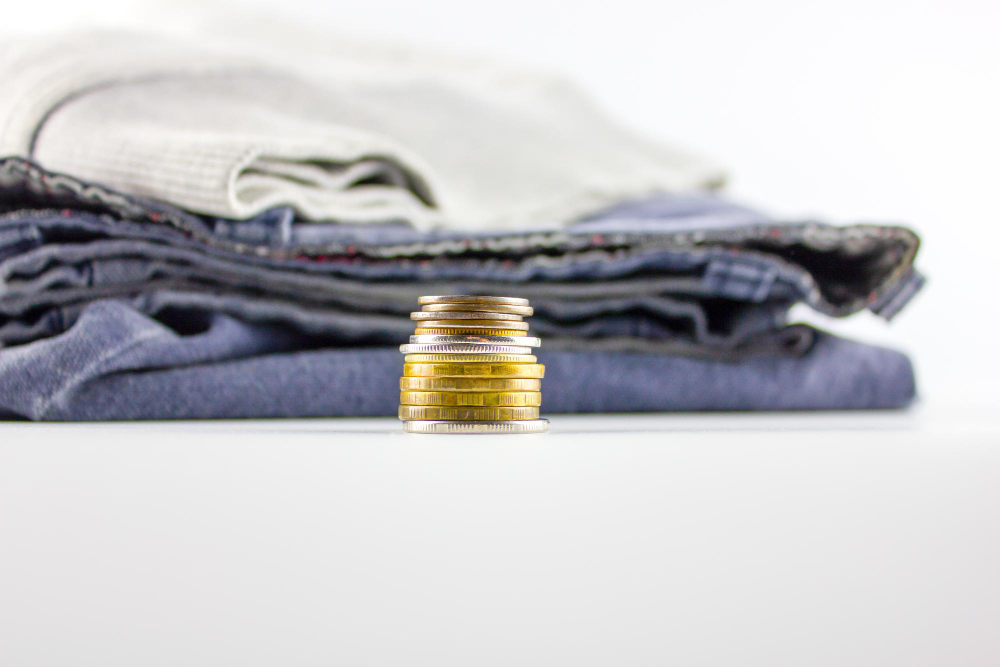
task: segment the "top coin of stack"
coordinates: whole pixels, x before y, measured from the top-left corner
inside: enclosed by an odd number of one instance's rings
[[[422,311],[411,313],[411,319],[416,320],[416,330],[409,343],[399,348],[404,355],[404,374],[400,381],[401,390],[399,416],[404,421],[404,431],[420,433],[535,433],[547,430],[549,421],[538,418],[541,401],[540,382],[545,369],[531,352],[541,341],[527,334],[528,324],[522,319],[534,313],[527,299],[504,297],[454,295],[419,297]]]

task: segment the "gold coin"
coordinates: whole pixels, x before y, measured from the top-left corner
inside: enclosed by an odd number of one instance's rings
[[[541,404],[541,392],[493,392],[489,393],[469,392],[401,391],[399,403],[407,405],[440,406],[492,407],[507,406],[525,406],[536,407]]]
[[[451,420],[474,421],[504,421],[537,419],[539,415],[539,407],[471,407],[400,405],[398,413],[400,419],[407,420]]]
[[[465,320],[494,321],[499,320],[520,322],[524,320],[521,315],[497,312],[449,312],[445,314],[438,312],[428,312],[416,311],[410,313],[410,318],[417,321],[446,319],[451,320]]]
[[[541,387],[540,379],[516,378],[456,377],[400,377],[400,390],[425,391],[482,392],[523,391],[539,391]]]
[[[502,363],[516,363],[520,364],[537,363],[537,356],[529,354],[518,355],[514,354],[459,354],[437,353],[415,353],[404,355],[404,362],[417,363],[487,363],[491,364]]]
[[[525,331],[500,329],[473,329],[451,328],[444,329],[436,328],[417,327],[414,332],[415,335],[480,335],[503,336],[519,336],[524,335]]]
[[[427,320],[418,322],[418,326],[432,328],[453,328],[476,329],[502,328],[513,330],[526,331],[530,328],[528,322],[503,320],[502,321],[492,320]]]
[[[418,304],[464,303],[500,305],[529,306],[529,300],[522,298],[505,297],[470,295],[448,295],[446,296],[423,296],[418,298]]]
[[[511,314],[523,316],[529,316],[533,314],[533,309],[529,306],[505,305],[479,304],[457,303],[437,303],[424,305],[422,309],[425,312],[436,312],[434,313],[446,312],[450,313],[457,312],[475,312],[495,314]]]
[[[478,363],[404,363],[404,376],[415,377],[498,377],[521,378],[544,378],[544,366],[540,364],[500,364]]]

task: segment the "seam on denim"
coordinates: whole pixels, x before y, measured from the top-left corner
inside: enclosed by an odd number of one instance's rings
[[[904,285],[887,301],[879,305],[877,309],[873,309],[877,314],[887,320],[892,320],[925,284],[926,280],[921,273],[914,271],[906,280]]]
[[[756,302],[763,302],[768,294],[772,289],[777,277],[777,271],[772,267],[765,270],[759,278],[759,284],[757,288],[751,296],[751,301]]]
[[[26,180],[42,187],[55,185],[66,189],[84,200],[89,199],[128,210],[131,216],[160,223],[166,222],[193,235],[210,246],[233,250],[240,253],[289,259],[298,256],[315,256],[349,254],[354,256],[395,257],[416,253],[427,254],[444,254],[479,249],[491,251],[513,250],[564,244],[577,247],[589,247],[586,241],[593,235],[574,233],[569,229],[488,237],[447,239],[396,244],[391,246],[333,243],[325,245],[309,245],[277,251],[257,245],[224,240],[213,236],[202,220],[166,205],[153,206],[149,203],[95,184],[89,184],[67,175],[50,173],[24,158],[11,157],[0,160],[0,166],[8,171],[20,173]],[[864,225],[840,228],[818,222],[783,228],[770,224],[761,224],[739,231],[721,230],[721,234],[701,231],[672,233],[661,236],[675,245],[696,245],[713,242],[717,238],[722,241],[763,236],[773,241],[787,238],[825,243],[836,242],[852,237],[892,238],[903,233],[913,236],[908,230]],[[618,244],[641,245],[642,235],[603,235],[613,237]],[[773,235],[774,231],[780,232],[778,238]],[[353,252],[347,250],[349,244]]]

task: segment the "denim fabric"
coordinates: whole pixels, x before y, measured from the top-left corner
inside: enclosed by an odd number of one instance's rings
[[[401,327],[420,293],[467,291],[503,292],[511,287],[498,281],[466,280],[460,284],[436,280],[371,284],[327,275],[258,266],[178,247],[133,240],[98,240],[85,243],[83,226],[76,230],[76,243],[54,243],[44,239],[43,225],[54,220],[64,229],[76,218],[34,219],[30,233],[8,234],[13,243],[0,242],[0,250],[17,246],[18,251],[0,263],[0,280],[4,281],[0,301],[0,341],[12,344],[56,333],[72,322],[73,306],[98,298],[117,297],[129,298],[158,291],[215,292],[243,298],[259,310],[267,304],[277,305],[272,317],[288,321],[289,306],[357,319],[369,314],[374,333],[385,326],[386,317],[395,315]],[[606,263],[620,270],[658,268],[665,276],[583,282],[565,280],[567,268],[540,262],[539,273],[561,272],[557,280],[518,286],[518,293],[532,298],[538,315],[533,324],[541,334],[585,336],[618,335],[660,337],[679,336],[707,344],[728,344],[783,323],[784,313],[798,295],[792,284],[776,279],[767,282],[766,290],[745,300],[716,301],[709,311],[705,300],[733,294],[734,288],[711,278],[713,285],[706,285],[706,260],[687,252],[658,251],[636,263],[625,259]],[[62,309],[63,316],[39,318],[35,315],[42,309]],[[596,267],[592,262],[571,267],[584,277]],[[31,330],[23,326],[24,319],[33,319],[37,325]],[[749,258],[747,265],[761,261]]]
[[[398,224],[356,226],[294,222],[287,211],[272,211],[250,221],[210,221],[164,205],[128,197],[63,175],[51,174],[19,158],[0,159],[0,211],[14,212],[15,216],[44,217],[43,208],[66,207],[56,214],[72,217],[79,212],[104,213],[101,234],[124,231],[162,239],[167,243],[197,242],[200,251],[239,257],[240,261],[370,281],[492,281],[517,284],[519,292],[531,280],[603,281],[643,272],[673,275],[696,263],[705,267],[707,284],[720,297],[741,300],[765,297],[772,283],[790,283],[799,299],[826,314],[842,316],[867,308],[891,318],[920,286],[921,278],[911,267],[919,244],[915,233],[900,227],[857,225],[842,228],[813,222],[780,223],[708,195],[626,203],[590,220],[559,229],[538,229],[500,235],[467,235],[445,230],[420,233]],[[312,240],[304,244],[288,227],[310,231]],[[268,228],[279,229],[267,244],[260,241]]]
[[[839,288],[826,273],[815,275],[781,257],[755,250],[738,251],[714,246],[666,248],[647,242],[633,249],[533,254],[516,258],[444,256],[416,261],[401,258],[364,262],[324,262],[275,259],[204,246],[169,227],[121,221],[84,212],[15,212],[0,218],[0,342],[14,344],[56,333],[72,323],[73,306],[98,298],[127,297],[159,290],[220,292],[266,303],[285,301],[338,313],[406,315],[418,294],[457,292],[504,293],[512,289],[533,300],[537,312],[536,329],[546,335],[583,335],[684,336],[702,344],[727,345],[783,323],[783,314],[796,300],[809,302],[825,278],[831,293]],[[854,288],[868,291],[871,280],[884,280],[884,275],[874,275]],[[63,308],[63,317],[40,311]],[[630,324],[622,324],[620,315],[627,313]],[[662,224],[678,222],[664,216]],[[893,284],[882,293],[892,295]]]
[[[35,419],[70,419],[385,414],[402,361],[394,347],[413,332],[408,316],[421,293],[508,293],[530,298],[536,310],[531,329],[545,338],[542,361],[550,365],[545,408],[559,411],[899,407],[914,395],[912,369],[903,355],[842,340],[786,321],[789,307],[800,301],[832,315],[846,315],[865,307],[889,317],[905,305],[923,282],[912,265],[919,241],[908,229],[863,225],[841,228],[811,222],[779,223],[708,194],[627,202],[570,227],[499,235],[417,231],[397,223],[358,226],[300,222],[289,209],[276,209],[246,221],[207,219],[45,172],[22,160],[0,160],[0,349],[0,412]],[[319,387],[326,381],[345,395],[335,402]],[[581,375],[592,379],[586,392],[576,393]],[[284,403],[301,392],[323,395]]]
[[[197,330],[183,331],[115,301],[89,304],[71,330],[56,337],[0,351],[0,415],[41,420],[144,419],[395,415],[403,359],[395,347],[316,348],[283,328],[249,324],[217,313],[207,314]],[[754,355],[737,363],[677,355],[539,349],[540,361],[546,364],[543,410],[548,414],[564,412],[699,410],[769,410],[894,408],[906,405],[914,396],[913,370],[905,355],[816,332],[808,353],[799,355]],[[192,318],[183,318],[184,326],[192,326]]]

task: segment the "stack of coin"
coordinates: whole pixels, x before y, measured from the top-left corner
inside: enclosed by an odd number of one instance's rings
[[[417,323],[415,334],[400,349],[404,356],[404,374],[400,381],[401,390],[399,415],[408,433],[535,433],[547,430],[549,421],[538,418],[541,401],[540,383],[545,369],[531,353],[541,340],[527,335],[528,325],[522,318],[534,313],[527,299],[503,297],[455,295],[419,297],[421,311],[410,314]]]

